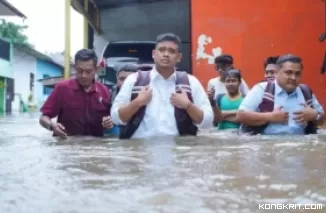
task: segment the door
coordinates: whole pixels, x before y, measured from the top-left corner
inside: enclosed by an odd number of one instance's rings
[[[8,78],[6,78],[6,100],[5,104],[6,102],[5,109],[6,113],[10,114],[11,112],[12,114],[12,103],[14,99],[14,79]]]
[[[30,90],[33,94],[34,90],[34,85],[35,77],[34,73],[30,73]]]
[[[3,114],[5,110],[5,93],[4,95],[5,91],[5,79],[2,77],[0,77],[0,114]]]

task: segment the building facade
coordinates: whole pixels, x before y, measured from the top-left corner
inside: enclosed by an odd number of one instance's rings
[[[45,86],[38,80],[55,77],[62,76],[63,70],[63,66],[55,62],[49,57],[29,47],[21,45],[13,44],[3,39],[0,39],[0,114],[5,114],[23,112],[29,108],[38,109],[44,102],[52,90],[52,89]]]
[[[12,68],[14,83],[14,99],[12,102],[12,108],[11,112],[15,113],[24,111],[24,108],[34,109],[35,110],[39,109],[46,99],[50,93],[51,93],[52,89],[44,86],[39,80],[41,79],[59,76],[61,76],[64,68],[60,65],[52,61],[52,59],[33,49],[26,47],[14,45],[13,51]]]
[[[55,77],[61,76],[63,71],[63,68],[53,63],[49,63],[47,60],[41,59],[37,59],[36,64],[36,68],[37,72],[36,73],[36,77],[37,81],[35,85],[35,95],[37,102],[38,103],[36,103],[38,107],[42,105],[44,105],[43,104],[50,94],[52,92],[53,88],[45,86],[38,80],[43,79],[47,79]]]
[[[11,111],[11,105],[9,104],[13,99],[13,86],[14,88],[13,82],[12,61],[12,44],[4,39],[0,39],[0,114]]]

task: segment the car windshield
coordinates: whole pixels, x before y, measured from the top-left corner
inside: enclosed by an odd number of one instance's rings
[[[104,53],[104,58],[114,61],[118,60],[120,61],[118,58],[122,57],[128,59],[126,60],[130,59],[132,60],[137,59],[139,63],[153,63],[152,52],[152,51],[155,47],[155,43],[138,43],[134,42],[136,43],[112,43],[108,45]]]

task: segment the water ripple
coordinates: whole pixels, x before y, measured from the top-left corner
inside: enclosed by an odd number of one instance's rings
[[[37,116],[27,116],[0,118],[2,127],[0,131],[0,212],[13,213],[33,213],[37,212],[48,213],[100,213],[104,212],[121,213],[188,213],[259,212],[258,203],[326,203],[326,134],[322,131],[320,135],[314,136],[294,137],[246,136],[240,137],[230,132],[201,132],[200,137],[170,138],[172,137],[154,139],[121,141],[108,138],[72,137],[65,141],[57,140],[51,137],[50,133],[38,126]]]

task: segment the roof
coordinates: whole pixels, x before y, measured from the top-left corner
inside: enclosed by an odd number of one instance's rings
[[[89,2],[97,8],[99,9],[104,8],[110,8],[117,7],[126,6],[134,4],[150,3],[154,2],[163,1],[168,1],[166,0],[89,0]],[[83,6],[83,0],[72,0],[72,2],[73,8],[76,4],[76,2],[80,2]],[[78,10],[77,7],[76,9]]]
[[[58,66],[63,69],[64,67],[63,65],[55,61],[50,57],[30,47],[26,45],[18,44],[14,44],[14,48],[18,49],[19,50],[35,57],[38,59],[41,59],[46,61],[57,66]]]
[[[112,41],[111,39],[110,44],[151,44],[155,45],[157,43],[154,41],[127,41],[129,40],[125,41],[114,41],[114,40]]]
[[[51,87],[49,88],[54,88],[57,83],[61,81],[65,80],[63,76],[55,76],[57,77],[52,77],[41,79],[36,80],[44,85],[42,86]],[[75,78],[75,74],[71,74],[70,76],[70,80],[71,79]]]
[[[22,18],[28,18],[25,15],[12,5],[8,2],[5,0],[0,0],[0,16],[18,16]]]

